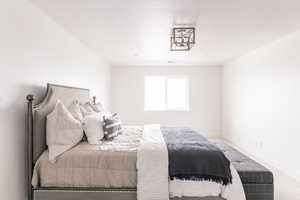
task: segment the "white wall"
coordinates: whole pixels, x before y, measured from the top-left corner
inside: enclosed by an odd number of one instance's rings
[[[225,65],[223,69],[223,137],[271,165],[281,170],[300,181],[300,88],[300,32],[296,32],[282,39],[256,50]]]
[[[111,97],[112,111],[119,112],[124,123],[132,125],[141,125],[149,123],[159,123],[163,125],[168,125],[189,126],[209,137],[218,137],[220,133],[220,128],[221,124],[220,120],[221,116],[220,112],[221,110],[220,105],[221,87],[220,83],[221,79],[221,68],[216,66],[210,67],[186,67],[182,66],[166,67],[160,66],[154,67],[136,66],[132,67],[116,66],[111,68],[112,80],[112,90]],[[144,111],[144,75],[177,75],[179,74],[189,75],[190,82],[189,80],[190,90],[190,111],[187,112],[183,111],[179,112],[169,111]]]
[[[4,2],[0,7],[0,125],[1,129],[0,152],[0,189],[1,199],[18,200],[25,200],[25,108],[26,104],[25,97],[27,93],[34,93],[40,98],[45,91],[45,87],[47,82],[84,87],[90,87],[95,95],[107,105],[109,100],[108,90],[110,74],[108,66],[102,62],[84,46],[77,40],[67,33],[44,14],[30,3],[26,1],[18,0],[12,0]]]

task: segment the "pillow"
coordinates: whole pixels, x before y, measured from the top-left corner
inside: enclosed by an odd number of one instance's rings
[[[83,115],[81,111],[79,102],[78,101],[74,101],[68,108],[68,109],[74,118],[80,121],[83,119]]]
[[[106,140],[110,140],[122,133],[123,129],[122,128],[122,124],[120,119],[117,113],[114,114],[110,116],[103,116],[103,121],[104,137]]]
[[[87,104],[89,104],[95,112],[105,112],[105,110],[103,106],[100,102],[93,104],[95,103],[87,102]]]
[[[91,106],[86,103],[85,104],[81,105],[83,104],[80,104],[80,109],[83,116],[84,117],[85,117],[92,114],[96,114],[96,113],[92,108]]]
[[[46,138],[49,151],[49,158],[50,162],[55,162],[57,157],[66,151],[70,149],[82,140],[83,136],[83,131],[81,127],[81,123],[72,116],[72,115],[63,104],[62,102],[58,100],[53,111],[47,115],[46,134]]]
[[[103,126],[102,115],[101,113],[99,113],[95,114],[89,115],[84,118],[82,122],[83,129],[87,138],[88,143],[91,144],[99,144],[103,138],[104,136]]]

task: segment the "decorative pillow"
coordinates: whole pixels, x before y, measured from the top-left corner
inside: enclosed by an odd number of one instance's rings
[[[103,124],[104,134],[104,138],[108,140],[112,139],[120,134],[122,134],[123,129],[122,128],[122,124],[118,114],[116,113],[112,114],[114,115],[108,116],[103,116]]]
[[[74,118],[80,121],[82,121],[83,117],[83,115],[81,111],[79,102],[76,99],[68,108],[68,109]]]
[[[87,105],[88,103],[91,108],[92,106],[92,109],[96,112],[105,112],[105,110],[103,106],[100,102],[93,104],[95,103],[87,102]]]
[[[88,115],[83,119],[82,124],[85,134],[87,138],[88,143],[93,144],[98,144],[102,142],[99,140],[102,140],[104,136],[103,125],[102,115],[101,113],[97,113],[97,114]]]
[[[55,162],[57,157],[66,151],[70,149],[82,140],[83,136],[83,131],[81,127],[81,123],[72,116],[72,115],[63,104],[62,102],[58,100],[53,111],[47,116],[46,132],[46,136],[49,153],[49,158],[50,162]]]
[[[81,105],[83,104],[80,104],[80,109],[83,116],[84,117],[88,116],[89,115],[96,114],[96,113],[92,108],[91,106],[86,103],[85,104]]]

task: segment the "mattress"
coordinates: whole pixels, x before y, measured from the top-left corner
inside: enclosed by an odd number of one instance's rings
[[[136,163],[137,155],[137,151],[142,135],[142,127],[134,126],[124,127],[124,132],[113,140],[111,141],[106,141],[98,145],[91,145],[84,141],[80,143],[70,150],[60,156],[55,163],[51,163],[48,158],[49,152],[47,151],[43,152],[37,161],[34,168],[32,182],[33,187],[84,187],[107,188],[135,188],[137,181]]]

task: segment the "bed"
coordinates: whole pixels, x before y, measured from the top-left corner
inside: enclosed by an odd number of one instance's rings
[[[52,84],[48,84],[45,96],[40,103],[35,104],[33,95],[27,95],[28,104],[27,123],[27,172],[28,200],[54,200],[70,199],[74,200],[85,199],[91,200],[102,199],[109,200],[109,199],[132,200],[137,199],[137,178],[135,165],[136,161],[136,151],[139,141],[129,137],[133,131],[138,136],[134,138],[139,138],[141,133],[140,127],[129,127],[126,129],[129,134],[125,134],[116,141],[118,145],[113,142],[109,142],[101,147],[106,151],[95,153],[91,159],[85,156],[87,152],[98,150],[84,142],[81,143],[74,148],[62,155],[68,159],[63,159],[54,165],[48,162],[47,157],[46,134],[46,117],[53,108],[57,98],[66,104],[70,104],[75,99],[83,102],[90,100],[90,94],[88,89],[65,86]],[[215,143],[233,163],[237,170],[242,180],[247,200],[273,200],[273,176],[268,170],[261,166],[237,153],[224,144],[220,143]],[[84,176],[89,184],[83,184],[84,177],[79,178],[80,181],[66,182],[69,178],[64,177],[62,182],[56,181],[61,177],[71,175],[72,171],[65,167],[68,162],[75,166],[77,174],[84,174],[84,170],[88,170],[89,176]],[[178,197],[170,198],[173,200],[224,200],[220,197],[207,196],[209,197]],[[91,170],[94,160],[101,160],[102,167]],[[245,170],[245,166],[237,166],[248,160],[247,167],[250,163],[253,168]],[[112,166],[113,172],[107,173],[107,166]],[[82,157],[81,162],[76,163],[79,154]],[[114,153],[113,160],[111,155],[112,151]],[[258,177],[263,177],[261,181]]]

